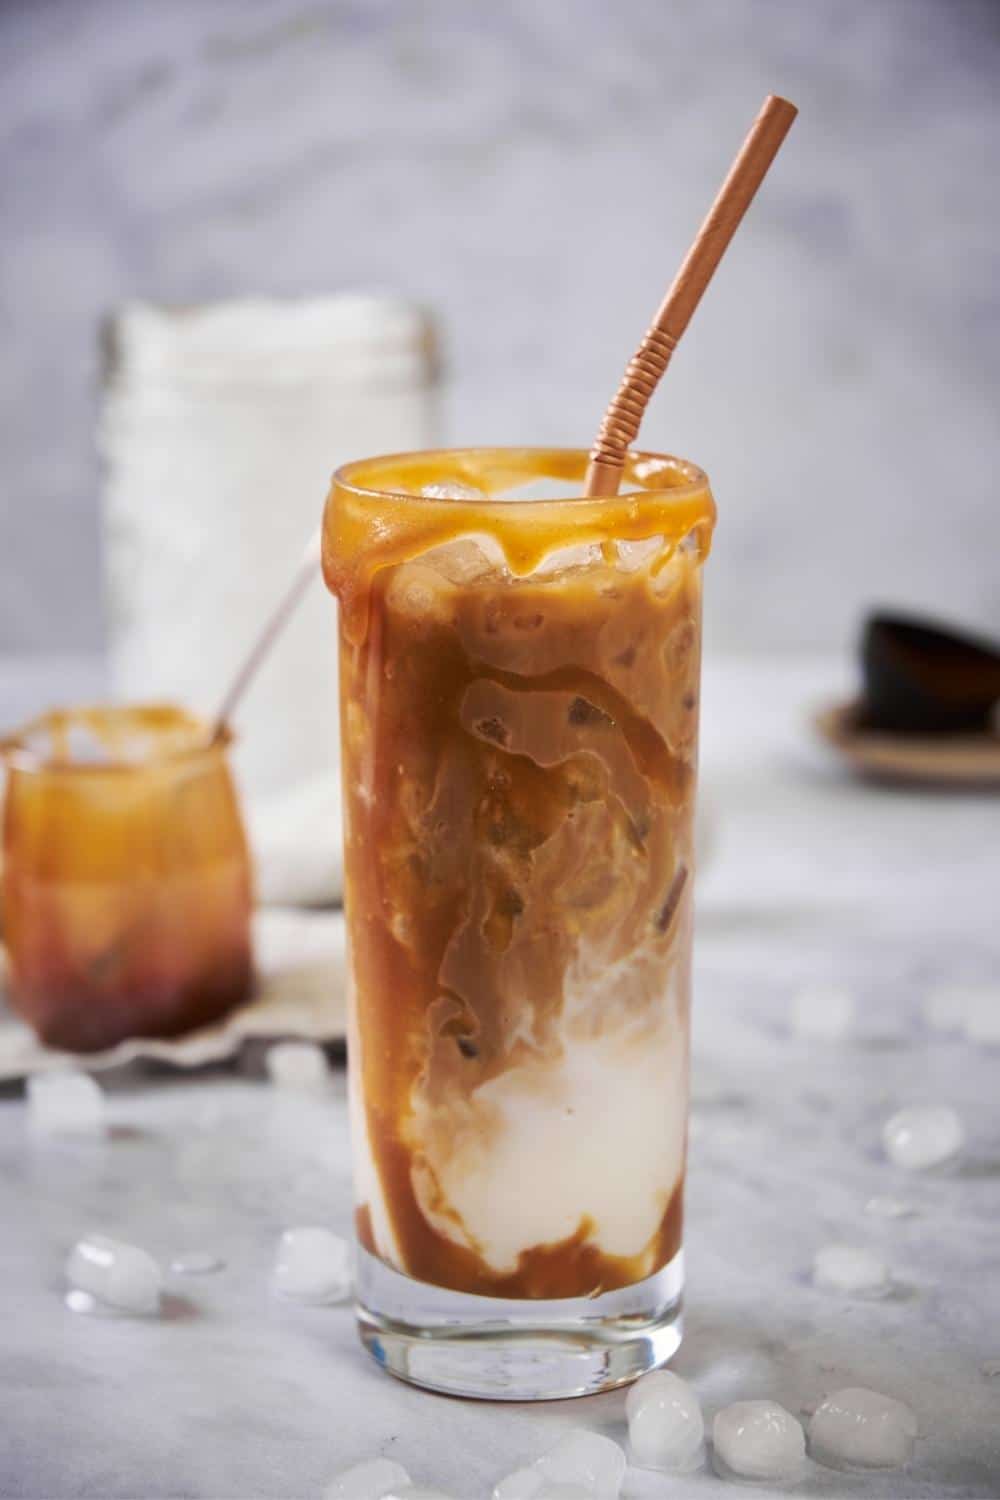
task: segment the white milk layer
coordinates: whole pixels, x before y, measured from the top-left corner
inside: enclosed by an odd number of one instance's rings
[[[449,1128],[426,1131],[423,1169],[414,1169],[414,1186],[424,1214],[445,1236],[472,1246],[498,1275],[514,1271],[522,1251],[567,1240],[586,1222],[588,1241],[610,1256],[638,1256],[654,1236],[683,1173],[686,1143],[688,1038],[685,1012],[673,995],[659,1002],[657,1024],[650,1026],[648,1011],[596,1034],[586,1020],[592,1010],[590,995],[585,1012],[568,994],[560,1054],[512,1067],[479,1088],[447,1117]],[[421,1140],[421,1107],[417,1104],[414,1139]]]

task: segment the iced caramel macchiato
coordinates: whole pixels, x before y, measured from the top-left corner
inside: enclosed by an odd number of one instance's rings
[[[350,1061],[364,1337],[393,1371],[424,1384],[481,1395],[561,1395],[617,1383],[666,1358],[677,1344],[686,1123],[693,819],[699,688],[701,567],[709,547],[715,511],[705,475],[679,459],[633,454],[618,497],[582,500],[583,451],[475,450],[403,456],[355,464],[337,474],[325,512],[325,576],[341,602],[340,676],[346,835],[346,892],[352,971]]]

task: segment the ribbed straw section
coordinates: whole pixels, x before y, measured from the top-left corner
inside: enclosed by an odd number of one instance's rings
[[[586,494],[598,496],[616,494],[626,454],[636,437],[646,406],[666,368],[677,344],[677,339],[654,325],[647,333],[627,366],[620,386],[606,412],[590,456]]]
[[[726,249],[798,112],[790,102],[772,95],[767,97],[651,326],[628,365],[619,388],[606,413],[590,455],[585,493],[593,497],[616,494],[626,456],[636,437],[645,408]]]

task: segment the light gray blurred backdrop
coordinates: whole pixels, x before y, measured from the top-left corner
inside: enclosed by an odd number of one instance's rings
[[[0,436],[0,650],[96,648],[102,636],[93,428],[99,316],[126,296],[185,302],[259,292],[289,294],[352,287],[396,288],[438,309],[448,345],[447,429],[454,442],[588,442],[619,374],[765,91],[784,92],[801,106],[801,118],[697,317],[643,428],[643,443],[701,461],[713,478],[721,516],[708,593],[713,646],[843,644],[872,600],[942,612],[986,629],[1000,628],[1000,278],[999,274],[1000,6],[980,0],[374,0],[161,0],[8,0],[0,6],[0,289],[3,323]]]

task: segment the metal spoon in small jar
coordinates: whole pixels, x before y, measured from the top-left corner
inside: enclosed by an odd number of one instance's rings
[[[293,577],[274,609],[266,619],[234,676],[211,725],[209,743],[217,745],[227,737],[230,719],[256,673],[304,597],[311,583],[318,577],[321,559],[321,531],[317,529],[304,550]]]

